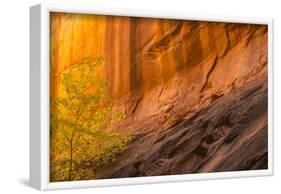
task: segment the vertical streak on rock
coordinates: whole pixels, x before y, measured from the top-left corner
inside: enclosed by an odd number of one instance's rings
[[[128,94],[130,87],[130,78],[131,50],[130,52],[131,44],[131,30],[130,32],[131,26],[131,19],[128,17],[117,17],[107,16],[105,24],[104,52],[104,56],[106,61],[105,66],[105,76],[108,81],[109,85],[109,89],[110,95],[117,98],[123,95]]]
[[[129,30],[128,30],[130,26],[130,18],[126,17],[123,17],[120,21],[120,27],[119,34],[120,38],[118,43],[119,47],[119,51],[118,55],[120,56],[119,63],[119,81],[120,79],[119,85],[119,89],[118,96],[125,95],[128,93],[128,89],[129,81],[128,77],[129,73],[129,62],[130,62],[128,53],[129,49],[129,39],[128,41],[129,34]]]
[[[139,81],[137,65],[136,58],[135,48],[136,40],[136,18],[132,18],[134,17],[130,18],[130,39],[129,37],[130,45],[130,91],[133,92],[138,87],[139,83],[138,83]]]
[[[50,59],[51,63],[50,81],[50,96],[52,100],[55,96],[57,96],[57,81],[56,76],[58,72],[59,56],[59,45],[60,47],[59,41],[61,32],[60,28],[61,22],[61,15],[59,14],[53,13],[52,12],[50,17],[51,19],[50,26],[51,30],[50,35],[50,52],[51,54]]]
[[[119,79],[120,73],[119,75],[120,63],[120,58],[119,53],[120,45],[118,44],[120,39],[120,18],[118,17],[116,18],[114,18],[114,37],[113,42],[114,40],[114,45],[113,49],[115,62],[114,65],[114,71],[110,73],[112,73],[114,77],[113,90],[113,94],[116,96],[118,96],[119,92],[120,82],[119,83],[120,77]]]
[[[105,28],[106,28],[105,33],[105,42],[104,46],[105,50],[104,49],[105,57],[105,74],[107,81],[108,79],[109,87],[109,91],[110,95],[113,95],[114,79],[113,75],[114,69],[114,65],[111,64],[114,64],[114,55],[113,51],[115,47],[114,36],[114,17],[110,16],[109,15],[106,19],[106,23]]]

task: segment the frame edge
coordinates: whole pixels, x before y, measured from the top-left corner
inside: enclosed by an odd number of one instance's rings
[[[147,177],[131,180],[124,179],[96,180],[74,182],[58,183],[49,183],[49,168],[49,159],[48,161],[49,152],[48,131],[44,131],[46,128],[46,113],[50,110],[47,108],[49,100],[45,101],[48,97],[44,95],[49,87],[46,78],[50,75],[45,70],[49,68],[48,60],[49,48],[45,48],[48,44],[49,38],[45,37],[48,32],[49,19],[46,15],[50,12],[55,11],[59,12],[62,11],[75,13],[79,8],[81,13],[97,12],[97,14],[108,13],[116,9],[108,7],[109,12],[98,7],[96,8],[78,7],[63,5],[40,4],[30,8],[30,89],[31,87],[30,96],[30,125],[30,185],[39,190],[47,190],[77,188],[98,187],[113,186],[163,183],[172,182],[220,179],[265,176],[270,176],[274,175],[274,166],[273,131],[274,127],[273,114],[273,66],[274,62],[273,57],[273,44],[274,18],[256,18],[256,24],[267,24],[269,33],[268,44],[269,48],[268,65],[270,69],[268,73],[269,77],[269,87],[271,88],[269,92],[269,119],[270,127],[268,127],[269,137],[269,153],[268,169],[257,172],[249,172],[238,175],[235,173],[216,173],[208,175],[204,174],[205,178],[200,175],[191,176],[189,175],[180,176],[174,175],[173,180],[166,180],[171,177]],[[210,21],[215,20],[227,22],[234,22],[240,19],[243,23],[254,22],[253,18],[248,18],[225,16],[221,16],[198,14],[189,14],[190,19],[201,21]],[[152,10],[138,10],[136,14],[132,14],[133,9],[126,9],[127,15],[136,16]],[[175,12],[160,11],[160,15],[168,14],[167,18],[177,19],[170,16]],[[121,15],[122,10],[117,10],[111,15]],[[188,19],[188,13],[184,13],[183,19]],[[204,20],[209,17],[213,20]],[[202,19],[198,19],[201,15]]]
[[[40,155],[41,151],[41,140],[40,136],[41,132],[41,126],[40,128],[41,123],[40,116],[41,105],[40,94],[40,86],[41,52],[41,5],[37,5],[30,7],[30,180],[29,182],[30,186],[36,189],[41,190],[41,159]]]

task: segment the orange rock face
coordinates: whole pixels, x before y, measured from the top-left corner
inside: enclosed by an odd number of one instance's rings
[[[267,168],[267,77],[268,47],[267,26],[260,25],[206,22],[123,17],[65,14],[54,13],[51,17],[52,22],[51,31],[51,51],[52,73],[56,74],[61,68],[87,57],[103,56],[106,60],[99,73],[105,77],[109,84],[108,92],[115,100],[116,106],[126,114],[126,119],[113,128],[119,132],[135,136],[135,140],[128,145],[128,149],[118,157],[116,161],[98,168],[93,178],[125,177],[224,171],[262,169]],[[52,75],[52,96],[60,95],[60,89]]]

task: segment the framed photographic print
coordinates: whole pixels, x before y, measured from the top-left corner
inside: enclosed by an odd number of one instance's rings
[[[149,11],[133,9],[119,9],[95,7],[77,7],[54,5],[38,5],[31,8],[30,17],[31,83],[30,176],[30,185],[41,190],[167,182],[242,177],[273,175],[273,19],[214,16],[184,13],[164,12],[159,10]]]

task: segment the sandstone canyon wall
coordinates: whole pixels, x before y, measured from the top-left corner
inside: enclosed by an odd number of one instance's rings
[[[108,92],[115,100],[116,106],[127,115],[125,119],[112,129],[125,134],[129,134],[135,137],[125,152],[119,154],[116,161],[98,168],[93,178],[106,178],[160,175],[259,169],[267,168],[267,64],[268,60],[267,49],[267,26],[263,25],[223,23],[124,17],[65,14],[54,13],[51,17],[51,56],[52,74],[56,74],[66,66],[88,57],[96,57],[101,56],[105,58],[104,64],[99,70],[101,75],[105,77],[109,84]],[[60,89],[52,75],[52,96],[60,95]]]

